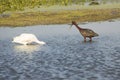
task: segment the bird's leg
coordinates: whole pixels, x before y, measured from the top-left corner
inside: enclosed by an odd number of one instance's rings
[[[90,37],[90,43],[92,41],[92,37]]]
[[[84,37],[84,42],[86,42],[86,37]]]

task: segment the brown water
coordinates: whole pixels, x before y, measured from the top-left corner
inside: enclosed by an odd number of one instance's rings
[[[72,29],[69,29],[69,25],[65,24],[61,25],[41,25],[29,27],[15,27],[17,28],[4,27],[0,28],[0,80],[120,80],[120,21],[111,22],[105,21],[107,22],[96,22],[83,24],[79,24],[79,26],[92,29],[93,30],[99,34],[99,37],[93,38],[93,42],[89,42],[89,41],[85,43],[83,42],[83,38],[75,27],[72,27]],[[27,46],[15,44],[11,42],[12,38],[22,33],[32,33],[36,35],[38,39],[43,41],[47,44],[42,46],[40,45],[27,45]]]

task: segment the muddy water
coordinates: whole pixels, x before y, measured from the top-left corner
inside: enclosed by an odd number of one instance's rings
[[[84,43],[83,38],[75,27],[70,28],[69,30],[69,25],[65,24],[61,25],[43,25],[28,27],[15,27],[17,28],[4,27],[0,28],[0,80],[120,80],[120,21],[111,22],[105,21],[107,22],[97,22],[93,23],[79,24],[79,26],[92,29],[93,30],[99,34],[99,37],[93,38],[93,42],[86,41],[88,42]],[[46,42],[46,45],[27,45],[27,46],[15,44],[11,42],[14,36],[21,34],[22,33],[32,33],[36,35],[38,39],[43,41]]]

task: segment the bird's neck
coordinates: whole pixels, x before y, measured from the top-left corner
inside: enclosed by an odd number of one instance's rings
[[[74,24],[77,29],[79,30],[83,29],[81,28],[76,24]]]

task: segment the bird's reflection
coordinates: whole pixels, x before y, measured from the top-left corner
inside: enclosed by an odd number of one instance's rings
[[[39,51],[41,46],[39,45],[14,45],[14,50],[17,52],[21,52],[32,53],[36,51]]]

